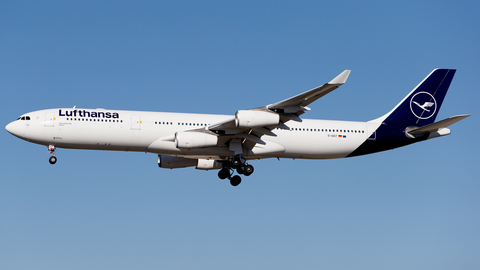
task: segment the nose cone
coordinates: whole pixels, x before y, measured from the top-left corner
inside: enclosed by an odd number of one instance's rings
[[[15,136],[20,137],[21,137],[21,132],[20,127],[17,120],[13,122],[9,123],[5,128],[9,133]]]
[[[12,129],[13,127],[13,123],[14,122],[10,123],[4,128],[10,133],[14,132],[13,131]]]

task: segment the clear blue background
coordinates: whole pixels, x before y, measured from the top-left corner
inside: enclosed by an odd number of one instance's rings
[[[72,107],[233,114],[236,110],[258,107],[279,101],[327,82],[345,69],[353,70],[345,85],[311,105],[306,118],[367,121],[383,115],[394,106],[434,68],[457,68],[457,73],[437,118],[441,119],[470,112],[473,116],[452,126],[452,135],[399,149],[362,157],[337,160],[265,160],[252,162],[257,171],[236,187],[218,179],[216,171],[198,171],[192,168],[175,170],[159,169],[155,154],[58,149],[56,166],[49,165],[46,147],[28,143],[1,131],[0,230],[0,269],[400,269],[480,269],[480,236],[479,110],[480,3],[473,1],[211,1],[1,1],[0,6],[0,118],[3,126],[29,111],[59,107]]]

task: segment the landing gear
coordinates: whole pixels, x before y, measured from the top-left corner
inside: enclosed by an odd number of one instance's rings
[[[51,157],[49,159],[49,163],[53,165],[54,164],[57,162],[57,158],[55,156],[55,146],[51,145],[49,145],[48,148],[48,150],[51,155]]]
[[[229,161],[224,163],[224,167],[218,172],[218,177],[223,180],[224,179],[228,178],[229,179],[232,186],[238,186],[241,182],[241,177],[238,175],[232,176],[234,169],[238,174],[248,176],[252,174],[254,170],[254,168],[252,165],[246,164],[246,160],[241,157],[241,155],[235,157]]]

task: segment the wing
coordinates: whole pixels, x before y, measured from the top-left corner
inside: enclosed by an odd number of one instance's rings
[[[215,133],[219,136],[218,141],[218,145],[227,145],[236,155],[250,151],[258,144],[264,145],[262,149],[265,149],[266,141],[262,140],[262,136],[277,136],[272,130],[276,128],[285,129],[289,129],[285,123],[291,120],[299,122],[303,121],[299,116],[310,109],[306,106],[336,89],[340,86],[345,83],[351,71],[346,69],[331,81],[313,89],[276,103],[263,107],[246,110],[240,110],[230,119],[224,122],[215,124],[207,127],[208,130]],[[275,145],[274,149],[279,149]]]
[[[298,108],[302,111],[304,111],[301,107],[305,107],[315,101],[319,98],[327,94],[336,89],[340,86],[345,83],[351,71],[349,70],[345,70],[331,81],[323,85],[310,90],[290,98],[267,106],[268,109],[275,110],[282,112],[282,110],[292,111]]]

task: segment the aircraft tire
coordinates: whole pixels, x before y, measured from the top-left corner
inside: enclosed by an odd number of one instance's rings
[[[238,174],[244,174],[245,170],[245,166],[241,166],[236,169],[236,170]]]
[[[221,169],[218,173],[218,177],[223,180],[229,177],[230,177],[231,174],[229,169],[225,168]]]
[[[241,182],[241,177],[237,175],[236,175],[230,178],[230,184],[233,186],[238,186]]]
[[[244,168],[244,173],[242,173],[246,176],[247,176],[251,175],[254,171],[254,167],[251,165],[246,165]]]
[[[56,163],[57,159],[55,156],[51,156],[49,159],[49,163],[53,165],[54,164]]]
[[[232,161],[232,168],[237,169],[235,168],[239,168],[242,164],[241,160],[238,158],[234,158]]]

